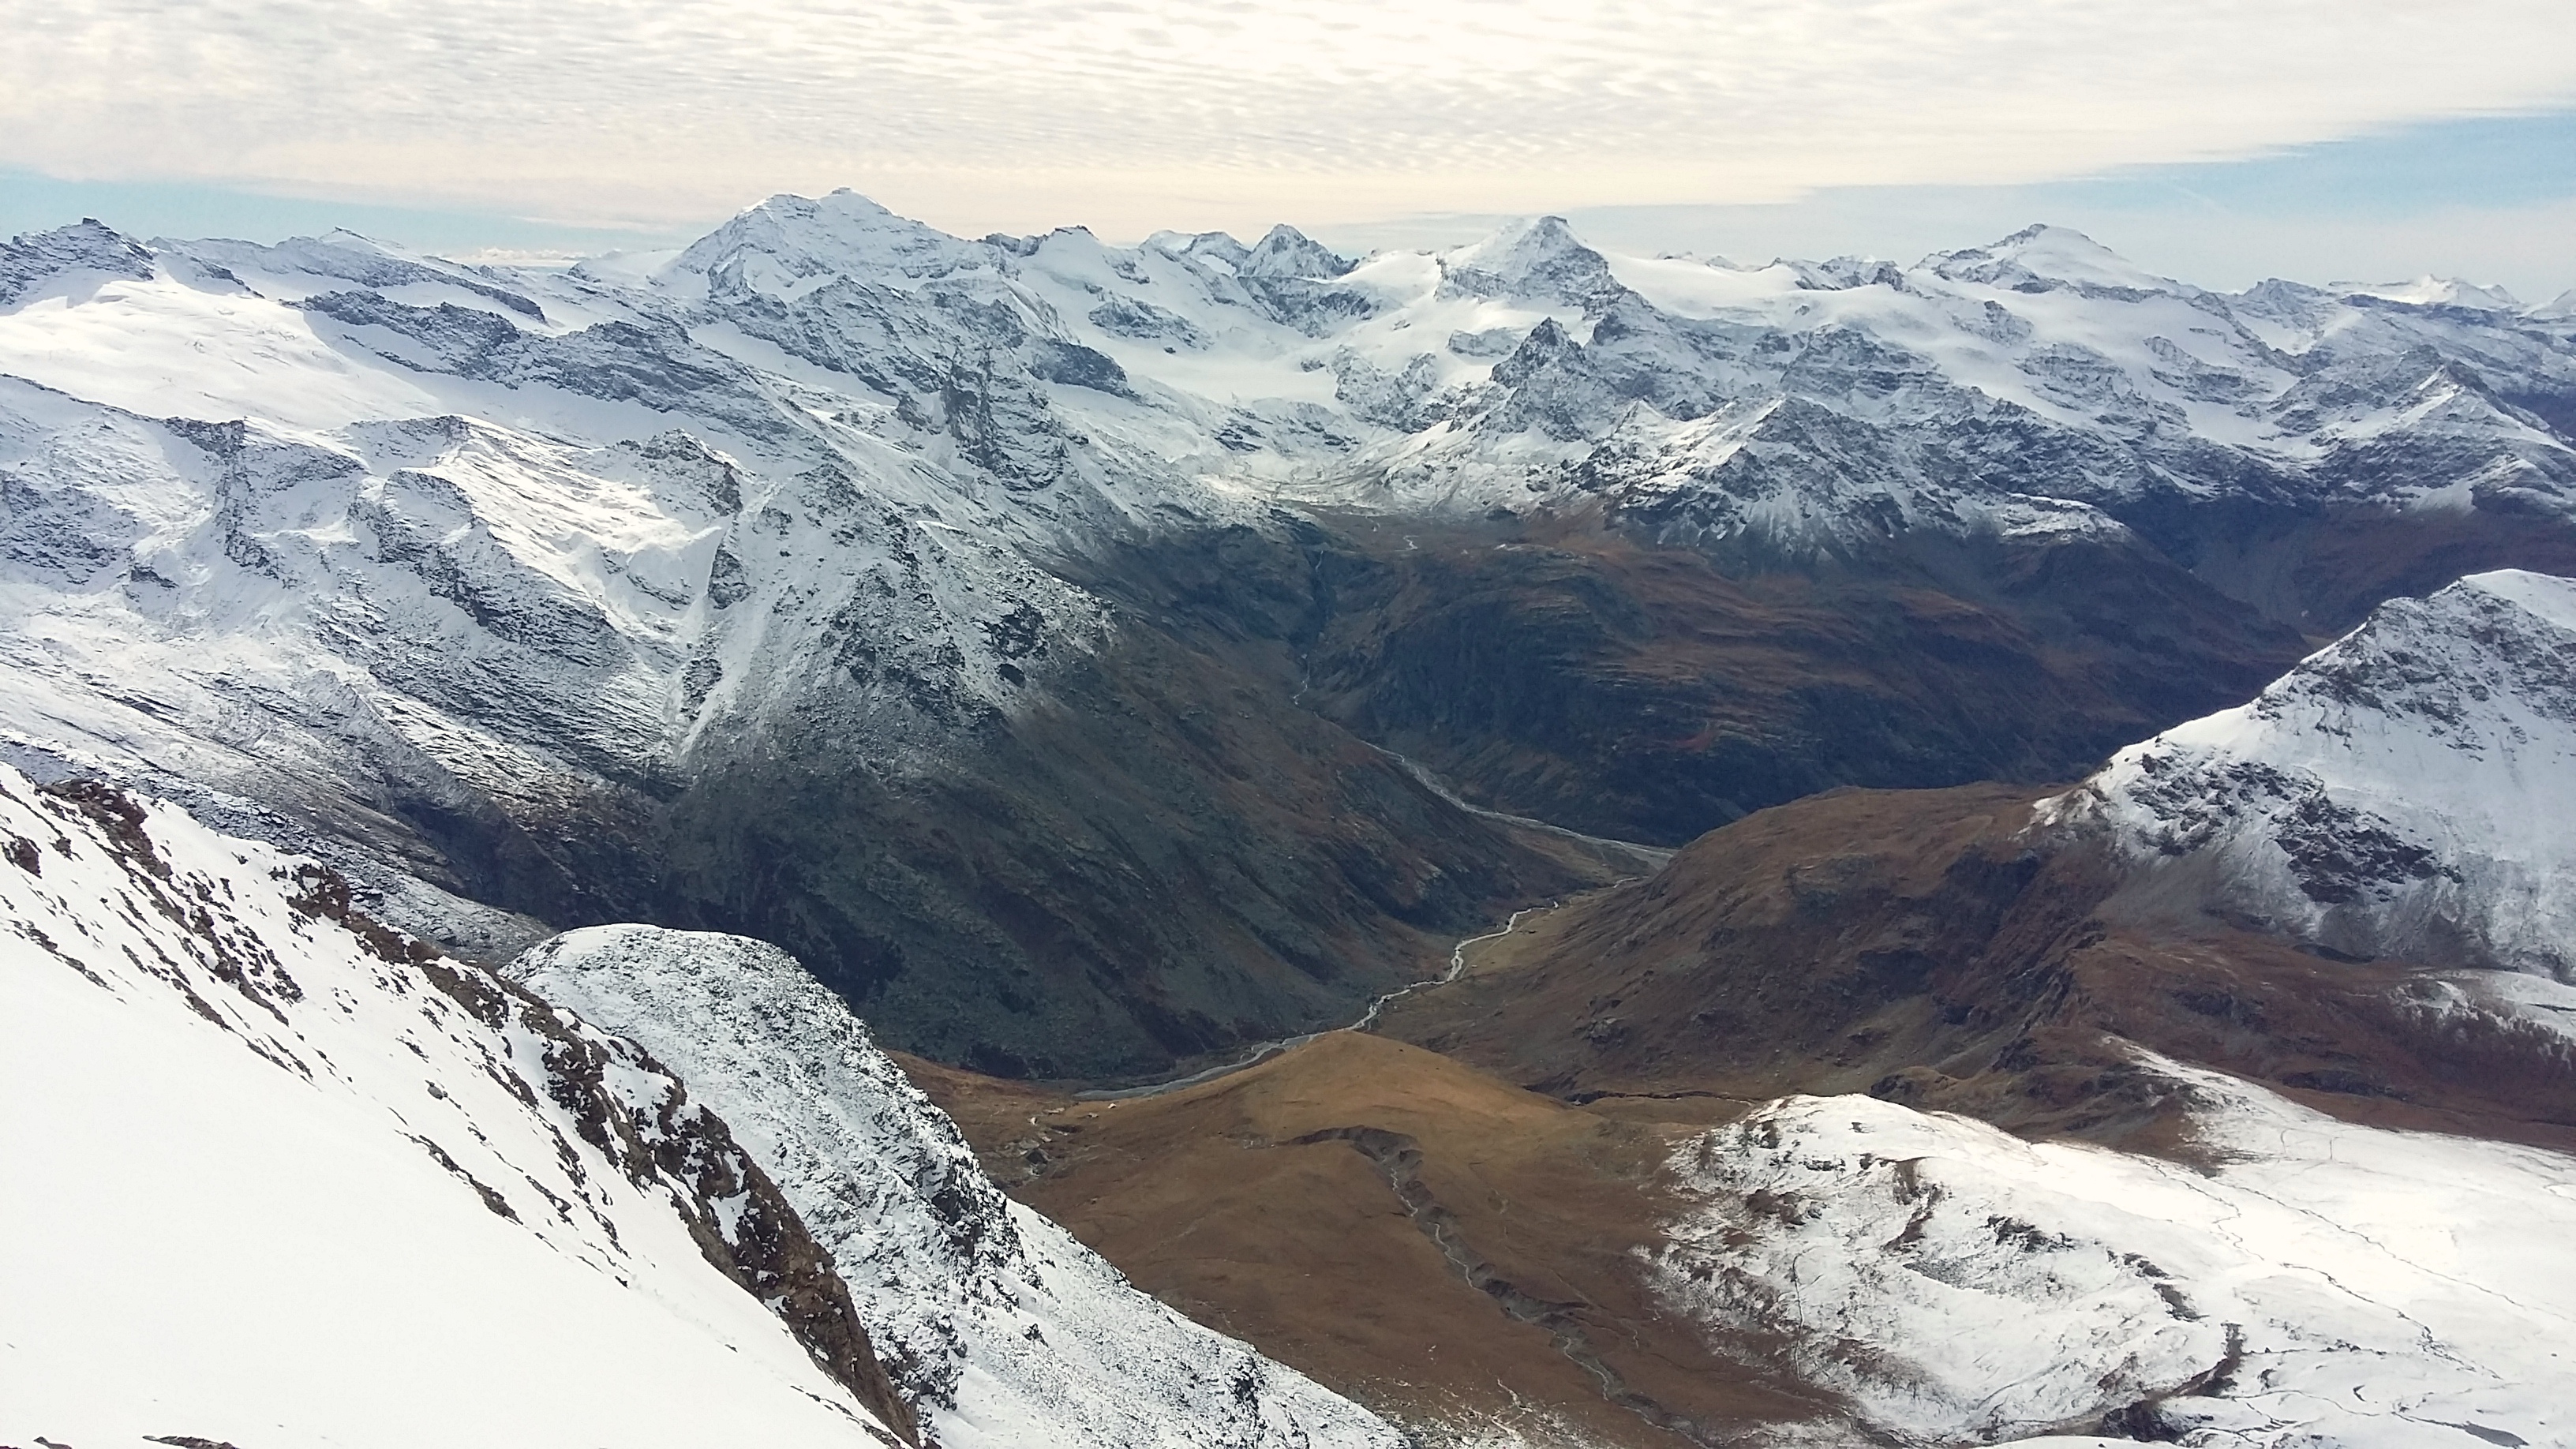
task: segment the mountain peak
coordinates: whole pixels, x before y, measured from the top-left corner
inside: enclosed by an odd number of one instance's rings
[[[2152,293],[2190,290],[2177,282],[2145,271],[2079,230],[2038,222],[1986,246],[1932,255],[1922,264],[1946,279],[2027,292],[2073,290],[2086,295],[2130,299]]]
[[[1324,281],[1344,275],[1354,267],[1354,262],[1317,243],[1289,224],[1276,224],[1259,242],[1253,245],[1236,265],[1241,275],[1266,279],[1300,278]]]
[[[2507,569],[2466,576],[2452,587],[2502,600],[2576,639],[2576,580],[2519,569]]]
[[[990,265],[990,250],[900,215],[865,196],[844,188],[817,199],[783,192],[745,210],[683,251],[664,271],[664,275],[730,273],[758,291],[789,291],[819,275],[860,273],[925,279]]]
[[[2411,305],[2459,307],[2482,311],[2521,312],[2524,305],[2502,286],[2480,286],[2455,277],[2443,277],[2427,273],[2410,281],[2390,283],[2336,283],[2332,290],[2342,295],[2365,297]]]
[[[76,223],[47,231],[20,235],[0,245],[0,307],[14,303],[49,278],[67,272],[86,270],[142,280],[154,274],[151,254],[145,247],[94,218],[86,218]]]
[[[1511,221],[1480,241],[1442,256],[1441,263],[1449,284],[1473,295],[1501,296],[1534,301],[1584,304],[1617,287],[1604,256],[1581,243],[1564,217],[1549,215]]]
[[[2363,625],[2284,675],[2247,705],[2194,720],[2120,752],[2086,789],[2150,873],[2183,868],[2219,882],[2216,909],[2342,955],[2533,971],[2563,978],[2576,964],[2576,913],[2556,886],[2576,871],[2576,579],[2506,569],[2467,577],[2426,597],[2382,604]]]

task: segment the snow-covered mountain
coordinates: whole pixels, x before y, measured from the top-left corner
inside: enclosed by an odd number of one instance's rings
[[[1511,390],[1389,452],[1384,476],[1398,487],[1458,489],[1483,501],[1575,482],[1670,537],[1787,556],[1860,554],[1905,534],[2108,528],[2124,512],[2148,527],[2157,500],[2228,495],[2417,507],[2511,506],[2528,495],[2563,514],[2571,459],[2568,438],[2519,403],[2562,406],[2572,373],[2565,343],[2510,309],[2273,283],[2225,296],[2143,273],[2078,233],[2038,226],[1988,247],[1932,256],[1912,268],[1854,259],[1742,269],[1693,261],[1595,258],[1602,276],[1579,293],[1584,315],[1535,332],[1484,377]],[[1562,469],[1496,467],[1500,436],[1551,438]],[[1550,268],[1588,253],[1560,230]]]
[[[220,824],[331,860],[385,917],[497,960],[556,925],[640,916],[780,938],[907,1043],[1008,1069],[1115,1070],[1332,1019],[1407,969],[1382,942],[1412,927],[1441,933],[1566,882],[1311,710],[1303,671],[1332,605],[1313,590],[1366,570],[1308,545],[1323,518],[1565,513],[1749,567],[1864,566],[1892,550],[1994,549],[1961,590],[2008,591],[2060,553],[2167,577],[2198,567],[2288,620],[2307,606],[2243,545],[2249,508],[2303,537],[2335,509],[2509,534],[2569,528],[2576,334],[2475,289],[2319,289],[2278,282],[2226,296],[2144,274],[2077,234],[2045,228],[1908,266],[1853,259],[1757,266],[1603,255],[1544,218],[1457,250],[1342,258],[1284,226],[1251,245],[1211,233],[1112,248],[1082,231],[960,240],[839,193],[763,202],[679,253],[539,268],[468,267],[338,234],[279,245],[129,239],[89,222],[0,247],[0,745],[42,778],[89,772],[142,783]],[[1769,762],[1764,745],[1682,830],[1839,766]],[[1966,767],[1906,738],[1867,744],[1878,775],[1929,782]],[[1735,723],[1677,718],[1665,734],[1723,753]],[[2152,642],[2203,630],[2121,615],[2112,632]],[[1599,736],[1626,717],[1543,727]],[[1467,740],[1455,763],[1508,756]]]
[[[208,831],[179,811],[88,783],[43,790],[0,766],[0,1141],[11,1164],[0,1270],[0,1437],[12,1443],[265,1445],[898,1444],[911,1416],[892,1393],[829,1257],[724,1124],[638,1048],[351,912],[345,884],[312,862]]]
[[[2118,872],[2075,949],[2113,929],[2132,941],[2121,984],[2045,992],[2051,1010],[2089,993],[2120,1002],[2067,1040],[2129,1058],[2086,1090],[2146,1090],[2188,1124],[2153,1157],[2071,1140],[2026,1141],[1980,1122],[1866,1096],[1786,1097],[1682,1146],[1670,1166],[1692,1206],[1646,1259],[1661,1293],[1707,1331],[1844,1397],[1857,1424],[1897,1444],[2017,1441],[2096,1445],[2144,1438],[2252,1447],[2540,1444],[2567,1440],[2568,1369],[2545,1346],[2564,1338],[2570,1157],[2479,1138],[2473,1116],[2425,1116],[2455,1135],[2388,1130],[2295,1104],[2263,1086],[2131,1044],[2159,1033],[2158,998],[2269,1045],[2230,1063],[2324,1090],[2313,1101],[2436,1101],[2438,1070],[2535,1082],[2532,1121],[2562,1123],[2576,933],[2566,894],[2576,875],[2576,581],[2502,570],[2387,605],[2248,702],[2129,747],[2077,790],[2040,802],[2021,840],[2061,847],[2107,838]],[[2259,984],[2268,968],[2217,941],[2220,928],[2284,936],[2339,962],[2396,958],[2398,974],[2319,962],[2351,985],[2287,984],[2319,1007],[2313,1019]],[[1949,1072],[2027,1070],[2044,1060],[2027,1025],[2004,1053],[1939,1052]],[[2158,938],[2213,979],[2173,978],[2139,942]],[[2457,1067],[2426,1071],[2422,1054],[2449,1035],[2471,1049]],[[2283,1066],[2301,1049],[2350,1065],[2342,1075]],[[2380,1042],[2337,1036],[2375,1012],[2391,1025]]]
[[[0,765],[0,991],[6,991],[6,1149],[15,1165],[0,1331],[0,1438],[70,1442],[418,1443],[843,1444],[1168,1446],[1172,1449],[1396,1449],[1403,1438],[1364,1410],[1147,1298],[1054,1223],[1001,1196],[946,1118],[906,1082],[843,1004],[776,949],[738,938],[611,926],[554,938],[507,980],[438,954],[353,910],[346,884],[318,864],[210,831],[174,808],[85,782],[45,788]]]
[[[2576,1280],[2576,1158],[2465,1138],[2381,1130],[2327,1117],[2231,1077],[2149,1057],[2141,1065],[2188,1087],[2196,1132],[2191,1164],[2071,1142],[2027,1142],[1981,1123],[1857,1096],[1785,1098],[1682,1145],[1671,1165],[1690,1204],[1647,1264],[1665,1299],[1713,1333],[1754,1345],[1850,1404],[1858,1442],[1928,1445],[2003,1441],[2103,1446],[2140,1440],[2264,1448],[2408,1449],[2566,1443],[2573,1374],[2562,1352]]]
[[[2050,805],[2052,815],[2104,820],[2138,867],[2128,909],[2204,912],[2346,955],[2542,973],[2567,982],[2576,969],[2576,741],[2576,581],[2507,570],[2471,576],[2422,600],[2397,599],[2240,708],[2190,722],[2123,751],[2081,790]]]
[[[1666,1183],[1682,1202],[1632,1254],[1662,1304],[1694,1326],[1695,1346],[1835,1404],[1827,1420],[1752,1443],[1941,1445],[2009,1442],[2089,1449],[2130,1442],[2311,1449],[2570,1443],[2565,1301],[2576,1261],[2565,1249],[2576,1186],[2576,945],[2566,904],[2576,867],[2565,825],[2576,801],[2576,580],[2509,569],[2387,604],[2242,706],[2159,732],[2062,794],[2002,787],[1820,794],[1710,832],[1636,889],[1595,893],[1548,915],[1531,945],[1391,1012],[1393,1033],[1563,1099],[1640,1111],[1716,1098],[1743,1115],[1677,1130]]]
[[[1073,1449],[1396,1449],[1403,1437],[1371,1414],[1149,1298],[1062,1228],[996,1189],[953,1124],[902,1075],[843,1003],[777,948],[737,937],[624,925],[567,932],[526,953],[507,973],[539,993],[643,1044],[722,1114],[831,1251],[895,1380],[921,1412],[925,1435],[947,1449],[1006,1449],[1039,1443]]]

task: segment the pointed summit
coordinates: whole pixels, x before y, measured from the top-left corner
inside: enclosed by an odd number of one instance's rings
[[[2072,290],[2088,295],[2133,300],[2156,293],[2190,293],[2196,289],[2143,270],[2078,230],[2036,223],[1987,246],[1932,255],[1921,264],[1947,280],[2029,292]]]
[[[899,215],[868,198],[845,188],[818,199],[782,193],[742,212],[686,249],[664,271],[665,275],[697,274],[766,292],[794,292],[827,275],[861,275],[881,282],[928,279],[992,265],[992,250]]]
[[[0,307],[16,303],[49,278],[68,272],[85,271],[135,279],[149,279],[153,274],[152,255],[143,246],[92,217],[51,231],[21,235],[0,246]]]
[[[1305,236],[1293,226],[1278,223],[1236,263],[1241,276],[1268,279],[1302,278],[1312,280],[1327,280],[1347,274],[1356,264]]]
[[[1618,287],[1602,255],[1581,243],[1563,217],[1543,216],[1509,223],[1483,240],[1441,257],[1447,287],[1472,295],[1585,306]]]
[[[1527,335],[1513,352],[1493,366],[1493,380],[1509,386],[1517,386],[1549,368],[1581,361],[1584,349],[1551,317],[1544,317]]]

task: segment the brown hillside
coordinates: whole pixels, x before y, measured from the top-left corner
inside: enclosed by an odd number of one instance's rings
[[[1761,1099],[1792,1093],[1867,1092],[1925,1107],[1964,1111],[2025,1132],[2078,1132],[2112,1141],[2161,1130],[2170,1089],[2136,1066],[2135,1046],[2265,1081],[2346,1117],[2559,1144],[2576,1143],[2576,1072],[2547,1032],[2436,1014],[2424,1005],[2419,966],[2327,960],[2216,921],[2129,923],[2107,908],[2118,876],[2091,842],[2030,832],[2030,788],[1977,786],[1922,792],[1843,791],[1763,812],[1699,839],[1649,882],[1573,902],[1499,944],[1459,983],[1400,1002],[1380,1028],[1566,1100],[1685,1094]]]
[[[1087,1102],[906,1059],[904,1066],[961,1124],[1014,1194],[1059,1220],[1160,1299],[1393,1416],[1417,1426],[1511,1424],[1536,1440],[1663,1448],[1716,1441],[1724,1426],[1811,1419],[1828,1407],[1770,1375],[1715,1356],[1688,1324],[1667,1318],[1647,1301],[1628,1256],[1670,1207],[1655,1186],[1672,1141],[1710,1118],[1689,1106],[1663,1114],[1571,1106],[1515,1088],[1432,1051],[1348,1032],[1325,1037],[1255,1068],[1165,1097]]]

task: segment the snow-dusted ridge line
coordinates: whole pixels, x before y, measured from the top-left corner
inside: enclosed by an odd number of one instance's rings
[[[2030,1143],[1975,1121],[1860,1097],[1788,1098],[1682,1145],[1670,1167],[1694,1206],[1645,1260],[1663,1298],[1719,1335],[1746,1335],[1847,1401],[1880,1442],[1925,1446],[1973,1442],[2117,1443],[2145,1438],[2244,1449],[2430,1449],[2568,1442],[2576,1367],[2560,1349],[2576,1322],[2576,1158],[2482,1141],[2361,1127],[2309,1111],[2236,1079],[2149,1057],[2142,1065],[2185,1083],[2208,1167],[2197,1169],[2074,1142]]]
[[[739,937],[625,925],[570,931],[533,949],[508,968],[514,979],[637,1041],[676,1067],[728,1121],[831,1250],[896,1378],[921,1407],[925,1434],[946,1449],[1009,1449],[1037,1443],[1086,1449],[1397,1449],[1404,1436],[1360,1407],[1151,1299],[1055,1223],[1000,1193],[952,1122],[906,1079],[844,1003],[777,948]]]
[[[2127,908],[2156,912],[2178,901],[2343,954],[2576,977],[2576,612],[2576,581],[2518,570],[2470,576],[2423,599],[2394,600],[2241,707],[2187,723],[2122,751],[2084,787],[2043,807],[2046,819],[2104,824],[2136,867]]]
[[[138,1445],[145,1434],[271,1446],[742,1442],[893,1446],[908,1416],[879,1373],[829,1259],[727,1128],[637,1047],[353,914],[342,882],[309,862],[207,831],[178,811],[88,783],[42,789],[0,770],[0,1131],[13,1167],[0,1271],[0,1439]]]

